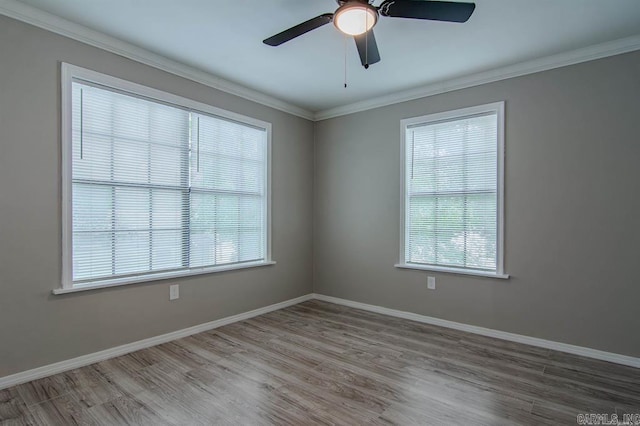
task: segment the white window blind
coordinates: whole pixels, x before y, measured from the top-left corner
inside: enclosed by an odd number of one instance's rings
[[[405,219],[404,262],[408,264],[428,265],[456,270],[484,271],[502,273],[500,242],[501,232],[501,182],[499,138],[499,110],[484,111],[477,108],[464,114],[453,113],[405,125]]]
[[[81,81],[75,80],[71,83],[72,247],[72,286],[124,278],[146,277],[169,272],[204,270],[217,266],[267,261],[267,129],[207,114],[188,108]]]

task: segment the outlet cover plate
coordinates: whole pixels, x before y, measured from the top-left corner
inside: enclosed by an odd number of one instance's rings
[[[169,300],[174,300],[179,298],[179,285],[177,284],[173,285],[170,285],[170,295]]]
[[[436,288],[436,281],[435,277],[429,276],[428,275],[427,281],[427,285],[428,289],[433,290],[437,289]]]

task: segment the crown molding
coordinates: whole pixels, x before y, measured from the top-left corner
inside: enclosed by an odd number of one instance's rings
[[[430,84],[316,112],[308,110],[263,93],[232,82],[149,51],[22,3],[17,0],[3,0],[0,4],[0,14],[44,29],[127,58],[257,103],[297,116],[314,121],[319,121],[390,105],[498,81],[594,60],[638,50],[640,50],[640,34],[633,36],[574,50],[457,78]]]
[[[637,35],[570,51],[532,60],[458,78],[440,82],[365,100],[317,112],[314,116],[314,122],[381,107],[480,85],[562,67],[598,59],[634,51],[640,49],[640,34]]]
[[[1,0],[0,5],[0,14],[41,28],[133,60],[213,88],[272,108],[310,120],[314,120],[314,114],[310,111],[255,90],[242,86],[198,69],[167,58],[118,39],[96,31],[25,4],[15,0]]]

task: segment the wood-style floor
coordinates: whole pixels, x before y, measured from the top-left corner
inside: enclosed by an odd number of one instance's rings
[[[0,391],[0,423],[50,425],[101,424],[191,425],[210,424],[250,425],[257,424],[439,425],[450,424],[575,424],[578,413],[625,414],[640,413],[640,369],[627,367],[376,314],[313,300],[296,306],[57,375]]]

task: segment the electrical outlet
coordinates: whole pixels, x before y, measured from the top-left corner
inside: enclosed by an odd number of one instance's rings
[[[170,293],[169,300],[174,300],[179,298],[179,285],[177,284],[173,285],[170,285]]]
[[[427,281],[427,285],[428,289],[433,290],[437,289],[436,288],[436,281],[435,277],[429,276],[428,275]]]

